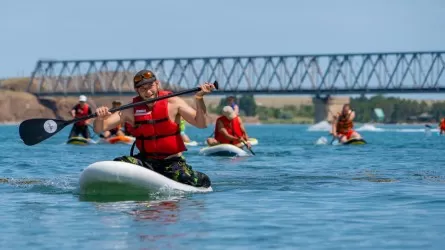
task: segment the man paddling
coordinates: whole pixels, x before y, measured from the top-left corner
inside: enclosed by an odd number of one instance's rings
[[[332,123],[332,132],[331,132],[334,137],[337,138],[340,143],[343,143],[351,139],[360,139],[361,135],[356,132],[353,128],[353,120],[355,117],[355,112],[350,109],[350,105],[346,103],[343,107],[342,112],[340,112],[332,118],[334,118],[334,119]]]
[[[102,135],[101,133],[101,137],[106,138],[108,138],[114,136],[124,136],[124,132],[121,129],[121,124],[118,125],[118,126],[107,131],[104,131]],[[121,106],[122,104],[122,102],[118,100],[116,100],[112,102],[112,108],[116,108]]]
[[[92,110],[86,102],[88,98],[84,95],[80,95],[82,96],[79,96],[79,100],[78,104],[75,105],[70,112],[70,113],[73,118],[77,118],[86,116],[92,114]],[[69,138],[78,136],[80,133],[86,139],[90,139],[90,133],[88,127],[89,122],[90,124],[90,120],[83,120],[75,123],[72,128],[69,134]]]
[[[124,156],[113,159],[116,161],[123,161],[139,165],[155,171],[169,178],[182,183],[198,187],[209,187],[211,182],[208,176],[200,172],[193,170],[191,166],[187,164],[181,153],[187,150],[180,134],[180,120],[182,116],[189,124],[199,128],[207,128],[206,115],[206,108],[203,97],[215,88],[214,84],[206,83],[201,86],[201,90],[195,94],[196,111],[182,99],[178,97],[173,97],[161,100],[154,103],[140,105],[131,109],[127,109],[111,114],[107,107],[100,107],[95,110],[98,116],[94,123],[94,130],[97,134],[121,124],[127,123],[132,126],[132,134],[136,139],[131,151],[130,156]],[[135,90],[139,96],[133,98],[133,103],[170,94],[169,92],[161,90],[159,86],[160,83],[153,72],[148,70],[141,70],[134,76],[133,81]],[[139,149],[140,153],[133,156],[134,144]]]
[[[207,145],[213,146],[219,144],[231,144],[241,148],[246,144],[249,149],[251,148],[251,144],[248,140],[248,136],[242,121],[238,115],[237,116],[235,112],[231,106],[225,106],[222,111],[222,115],[218,118],[215,125],[214,138],[207,138]]]

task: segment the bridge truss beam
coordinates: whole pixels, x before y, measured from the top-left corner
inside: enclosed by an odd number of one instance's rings
[[[76,95],[80,94],[99,95],[116,95],[134,94],[132,86],[132,76],[141,69],[150,69],[156,72],[164,88],[173,90],[193,88],[206,81],[217,80],[221,87],[219,93],[290,94],[316,95],[325,94],[405,93],[413,93],[422,92],[426,93],[445,92],[445,52],[404,52],[396,53],[340,54],[318,55],[258,56],[224,57],[183,58],[128,59],[100,60],[41,60],[37,62],[27,90],[38,95]]]

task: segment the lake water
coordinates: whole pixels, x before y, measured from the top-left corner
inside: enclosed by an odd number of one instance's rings
[[[191,139],[200,142],[199,146],[189,148],[185,154],[192,167],[209,175],[214,193],[161,196],[152,196],[114,200],[108,197],[100,200],[79,196],[78,181],[82,169],[97,161],[108,160],[129,153],[130,145],[102,145],[78,146],[65,144],[70,127],[66,128],[55,136],[35,146],[26,146],[20,141],[17,124],[0,126],[0,191],[2,195],[0,238],[0,249],[273,249],[442,249],[445,242],[445,185],[443,164],[445,160],[445,138],[438,135],[436,130],[426,134],[423,126],[388,126],[359,125],[359,131],[367,141],[368,145],[344,146],[321,145],[316,142],[330,141],[327,124],[310,125],[247,125],[249,136],[259,139],[259,145],[252,147],[257,156],[240,158],[205,157],[198,154],[206,137],[212,133],[212,127],[202,130],[187,127],[187,132]]]

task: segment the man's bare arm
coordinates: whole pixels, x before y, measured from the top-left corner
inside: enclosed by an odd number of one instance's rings
[[[182,99],[178,97],[172,97],[171,101],[175,103],[176,106],[177,104],[179,114],[190,124],[196,127],[201,128],[207,128],[206,112],[206,108],[203,99],[197,99],[196,101],[197,109],[195,110]]]
[[[94,132],[97,133],[101,133],[117,127],[120,124],[124,124],[127,120],[131,124],[133,124],[133,120],[129,119],[129,115],[131,114],[132,116],[131,110],[126,109],[128,110],[119,111],[115,112],[110,115],[101,118],[101,117],[96,118],[94,122]],[[103,112],[105,113],[109,111],[108,110],[104,111],[97,109],[96,113]]]

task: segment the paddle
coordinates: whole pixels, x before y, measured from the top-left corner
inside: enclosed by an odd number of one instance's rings
[[[30,119],[22,122],[19,127],[19,133],[21,138],[25,144],[29,146],[37,144],[49,138],[54,135],[68,125],[72,123],[97,117],[97,113],[96,113],[83,117],[73,119],[68,121],[62,120],[42,118]],[[169,98],[189,93],[200,91],[201,90],[200,86],[195,88],[181,91],[167,95],[146,100],[135,103],[132,103],[115,108],[109,110],[111,113],[122,110],[134,107],[140,105],[150,103]],[[214,85],[216,89],[219,89],[217,80],[216,82],[215,80]]]
[[[331,146],[336,139],[336,137],[334,136],[332,136],[332,140],[331,140],[330,144]]]
[[[255,155],[255,154],[247,145],[244,140],[241,140],[242,142],[246,147],[247,149],[248,147],[248,150],[253,154],[251,155]]]

